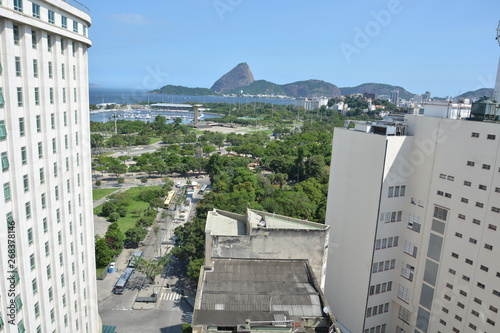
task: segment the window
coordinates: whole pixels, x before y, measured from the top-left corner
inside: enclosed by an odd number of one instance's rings
[[[52,324],[55,320],[54,309],[51,309],[50,312],[50,317]]]
[[[444,197],[445,196],[446,198],[450,198],[453,196],[449,193],[445,193]]]
[[[405,322],[405,323],[410,324],[411,312],[403,307],[401,305],[399,308],[398,318]]]
[[[31,206],[29,201],[25,203],[25,207],[26,219],[30,219],[31,217]]]
[[[2,87],[0,87],[0,108],[3,108],[4,106],[4,99],[2,89]],[[0,63],[0,75],[2,72],[2,68]]]
[[[82,25],[83,33],[84,36],[87,37],[87,27],[84,25]]]
[[[2,166],[2,171],[8,171],[10,166],[7,154],[7,152],[3,152],[0,154]]]
[[[479,138],[479,133],[475,132],[472,132],[472,133],[471,137],[478,138]]]
[[[67,17],[63,16],[61,16],[61,24],[62,28],[67,28]]]
[[[495,326],[495,322],[492,320],[488,318],[487,318],[486,322],[491,325],[494,326]]]
[[[489,229],[496,231],[497,230],[497,226],[490,224],[488,226]]]
[[[406,263],[404,263],[402,267],[401,276],[411,281],[413,280],[414,272],[414,267]]]
[[[22,0],[14,0],[14,10],[21,12],[23,12],[23,4]]]
[[[20,57],[15,57],[15,64],[16,76],[21,76],[21,64]]]
[[[468,265],[473,265],[473,261],[470,259],[466,258],[465,263],[470,264]]]
[[[65,63],[61,64],[61,75],[62,79],[65,79],[65,64],[63,64]]]
[[[398,294],[398,298],[402,300],[406,303],[409,304],[411,297],[411,290],[408,288],[402,285],[399,286]]]
[[[462,214],[458,214],[458,218],[464,220],[465,220],[466,216]]]
[[[500,193],[500,187],[495,187],[495,191],[496,193]]]
[[[38,63],[37,59],[33,59],[33,67],[34,77],[37,78],[38,76]]]
[[[7,130],[6,132],[5,122],[4,120],[0,120],[0,141],[6,140],[7,136]]]
[[[19,45],[19,26],[15,25],[13,25],[13,37],[14,43],[15,45]]]
[[[419,232],[420,232],[422,219],[418,216],[412,213],[409,214],[408,224],[408,228],[414,231]]]
[[[416,257],[418,248],[412,243],[408,241],[405,241],[404,253],[411,255],[411,256]]]
[[[484,247],[486,249],[491,251],[492,249],[493,251],[493,246],[489,244],[485,244]]]
[[[487,139],[491,140],[495,140],[496,136],[491,134],[488,134],[487,137]]]
[[[473,224],[480,225],[481,223],[481,221],[477,219],[473,219],[472,222]]]
[[[46,269],[47,279],[51,279],[51,268],[50,264],[48,265],[47,265]]]
[[[54,11],[48,10],[48,22],[54,24],[55,22],[55,15]]]
[[[475,162],[471,161],[467,161],[467,166],[475,166]]]
[[[28,175],[23,175],[23,182],[24,188],[24,192],[28,192],[29,190],[29,182]]]
[[[42,142],[38,142],[38,156],[40,159],[43,158],[43,151]]]
[[[54,177],[57,177],[58,175],[58,169],[57,162],[54,162],[53,166],[54,172]]]
[[[54,104],[54,91],[52,87],[50,88],[49,89],[49,100],[50,104]]]
[[[434,215],[432,215],[436,218],[446,221],[447,217],[448,210],[435,206],[434,209]]]
[[[23,106],[23,96],[22,89],[23,88],[19,87],[17,89],[17,103],[19,107]]]
[[[50,34],[47,34],[47,48],[48,52],[51,52],[52,46],[52,38]],[[51,72],[49,71],[49,78],[53,78],[52,77],[50,74]],[[51,63],[50,61],[49,64]]]
[[[44,184],[44,168],[40,168],[39,171],[40,180],[40,184]]]
[[[62,236],[61,231],[58,231],[58,244],[61,245],[62,243]],[[61,255],[62,257],[62,254]]]
[[[30,262],[31,270],[34,270],[35,268],[35,259],[34,254],[31,254],[30,257]]]
[[[19,122],[20,136],[25,136],[25,126],[24,117],[20,117],[22,118],[19,118]]]
[[[4,198],[5,202],[9,202],[11,199],[10,183],[8,181],[6,184],[5,182],[3,186],[4,192]]]
[[[61,54],[64,55],[65,48],[66,48],[64,39],[61,38],[60,40],[61,50]]]
[[[469,277],[465,275],[463,275],[462,278],[463,280],[469,282],[470,281],[470,277]]]
[[[21,148],[21,154],[22,164],[25,165],[27,164],[27,156],[26,147],[24,146],[22,147]]]
[[[451,256],[454,258],[458,259],[459,257],[460,256],[456,253],[452,252]]]
[[[40,18],[40,6],[38,4],[32,3],[32,13],[33,17],[38,18]]]
[[[477,311],[473,310],[472,309],[471,314],[477,317],[479,317],[479,313]]]
[[[48,230],[48,227],[47,218],[44,218],[43,221],[43,230],[45,234]]]
[[[53,72],[52,63],[50,60],[48,63],[48,75],[51,80],[53,77]]]
[[[39,89],[40,88],[36,87],[34,89],[35,105],[40,105]],[[38,123],[37,124],[38,126]],[[38,131],[38,128],[37,129]]]
[[[28,244],[31,245],[32,245],[33,241],[33,233],[32,228],[29,228],[27,232],[28,236]]]
[[[473,244],[477,244],[477,240],[473,238],[469,238],[469,242]]]
[[[15,298],[15,308],[17,313],[20,309],[21,309],[23,304],[22,305],[22,301],[20,295],[17,295]]]
[[[485,285],[483,283],[477,282],[477,287],[482,288],[480,289],[485,289]]]
[[[447,180],[452,181],[454,181],[455,177],[453,176],[447,176]]]
[[[57,184],[54,189],[55,195],[55,200],[59,200],[59,188]]]
[[[469,186],[471,186],[471,182],[469,181],[464,181],[464,185],[467,186],[471,187]]]
[[[440,174],[439,178],[444,179],[446,179],[446,174]]]
[[[484,206],[484,204],[479,202],[478,203],[477,201],[475,206],[481,208],[485,207]]]
[[[500,213],[500,208],[496,207],[492,207],[492,212],[499,213]]]
[[[450,296],[445,294],[444,296],[443,296],[445,300],[450,301],[451,301],[451,297]]]
[[[461,238],[463,237],[463,234],[461,233],[456,232],[455,235],[456,237]]]
[[[489,170],[490,170],[490,165],[486,164],[483,164],[482,167],[482,169]]]
[[[73,32],[79,33],[78,32],[78,22],[74,21],[73,22]]]
[[[494,307],[495,306],[490,305],[489,310],[490,310],[495,313],[498,313],[498,308]]]
[[[62,88],[62,99],[63,103],[66,103],[66,88]]]
[[[496,290],[493,290],[492,294],[493,292],[493,295],[500,297],[500,292]]]
[[[37,48],[37,34],[35,30],[31,30],[32,44],[32,48],[35,49]]]
[[[486,191],[487,190],[487,186],[485,185],[479,185],[479,189],[481,190],[485,190]]]
[[[57,151],[56,139],[54,138],[52,138],[52,145],[53,153],[56,153]]]

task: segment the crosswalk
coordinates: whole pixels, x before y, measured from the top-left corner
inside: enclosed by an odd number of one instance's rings
[[[175,301],[179,300],[182,296],[180,294],[173,292],[170,292],[166,293],[162,293],[160,297],[161,300],[167,301]]]
[[[192,320],[193,314],[192,312],[186,312],[182,317],[183,322],[185,323],[192,324]]]

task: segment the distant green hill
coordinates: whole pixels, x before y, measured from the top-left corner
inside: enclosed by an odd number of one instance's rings
[[[254,95],[263,94],[272,95],[270,94],[279,95],[286,95],[286,93],[282,86],[265,80],[258,80],[253,82],[247,86],[240,87],[225,91],[225,93],[234,94],[240,94],[242,90],[244,94],[249,94]]]
[[[220,95],[219,93],[210,89],[204,88],[193,88],[181,86],[171,85],[167,85],[158,89],[148,92],[150,93],[157,94],[180,95],[186,95],[203,96]]]
[[[482,88],[474,91],[468,91],[456,97],[461,98],[478,98],[486,96],[489,97],[493,97],[494,88]]]
[[[407,91],[403,87],[386,84],[376,83],[365,83],[354,87],[340,87],[340,92],[341,90],[342,95],[361,94],[365,93],[374,93],[378,95],[390,95],[391,92],[395,90],[399,90],[399,97],[405,99],[411,99],[416,95]]]
[[[283,85],[282,86],[285,91],[287,95],[295,97],[339,97],[341,94],[341,92],[337,86],[331,83],[325,81],[319,80],[308,80],[304,81],[299,81]]]

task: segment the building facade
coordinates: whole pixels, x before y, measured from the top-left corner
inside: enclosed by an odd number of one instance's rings
[[[500,141],[500,125],[496,123],[446,119],[407,115],[399,133],[390,129],[394,124],[356,124],[355,129],[339,129],[335,130],[327,213],[327,223],[333,231],[330,239],[325,294],[340,325],[348,332],[380,333],[387,332],[495,332],[500,324],[500,263],[496,259],[500,254],[500,239],[496,233],[500,223]]]
[[[97,306],[91,185],[88,98],[88,52],[91,42],[87,35],[91,20],[88,9],[75,1],[2,0],[0,4],[0,151],[2,163],[0,201],[0,247],[0,332],[101,332]]]

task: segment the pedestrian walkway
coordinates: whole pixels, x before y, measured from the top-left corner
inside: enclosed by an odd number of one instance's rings
[[[164,292],[160,295],[159,299],[161,300],[168,301],[176,301],[180,299],[183,296],[175,292]]]

